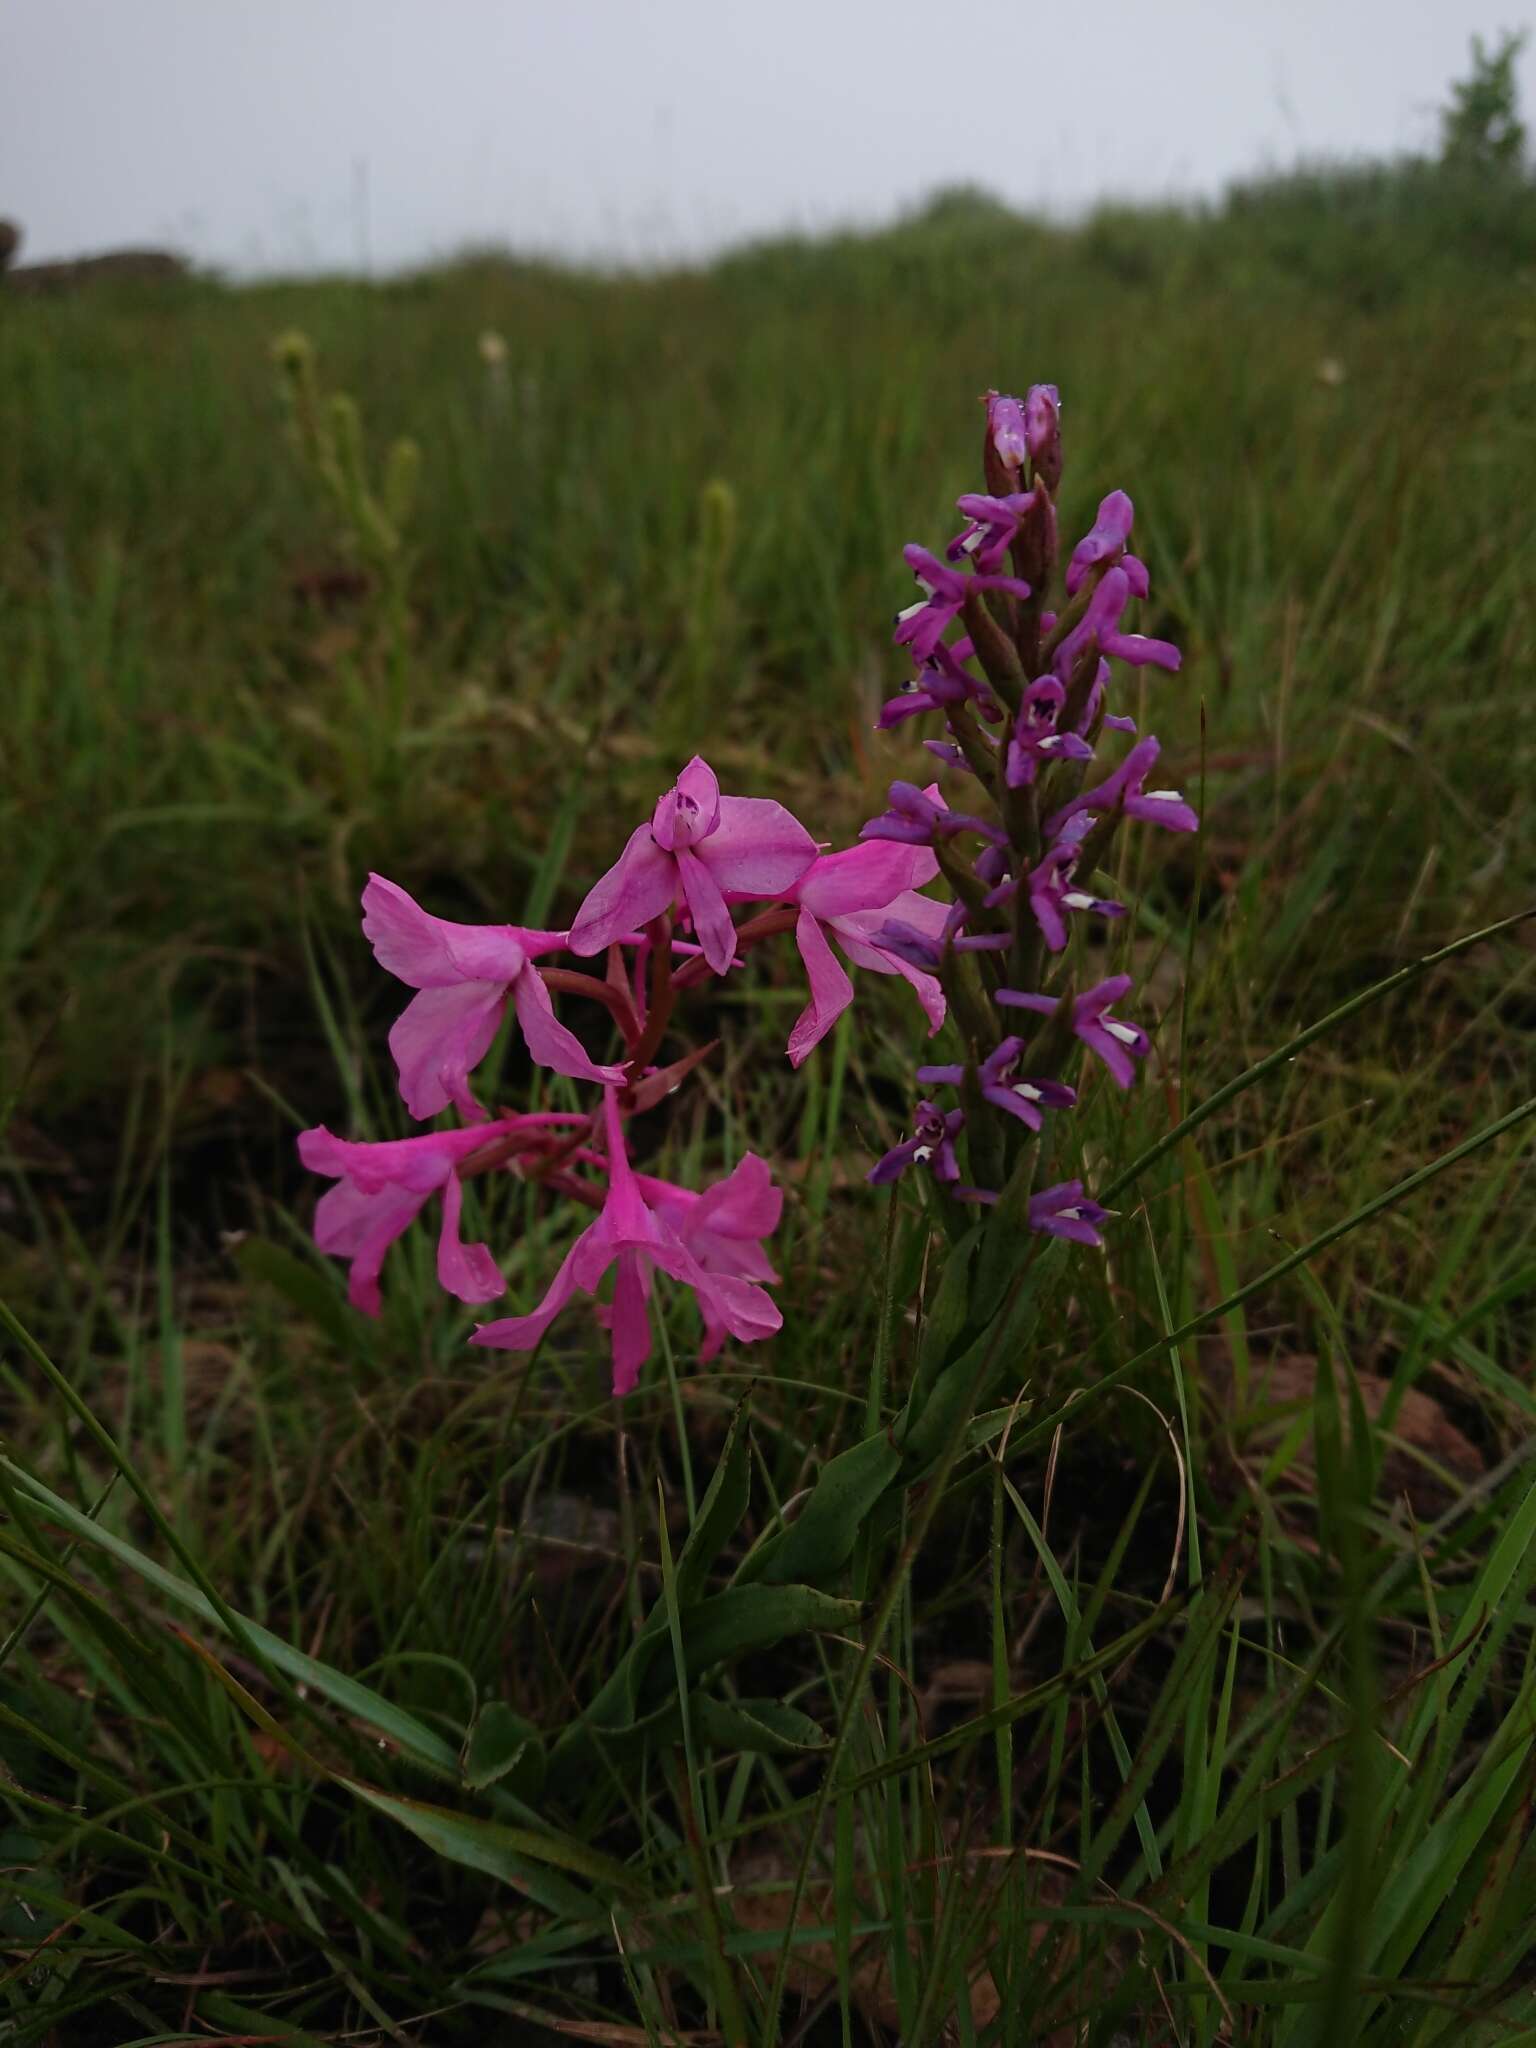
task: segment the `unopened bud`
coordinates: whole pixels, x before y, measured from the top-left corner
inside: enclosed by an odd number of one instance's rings
[[[1063,466],[1060,426],[1060,401],[1058,388],[1053,385],[1039,384],[1031,387],[1024,404],[1024,426],[1027,448],[1036,479],[1044,483],[1046,490],[1054,497],[1059,487]]]

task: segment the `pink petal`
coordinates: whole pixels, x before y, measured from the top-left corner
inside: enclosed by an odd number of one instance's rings
[[[444,987],[467,980],[509,983],[519,974],[528,956],[527,939],[545,942],[539,950],[548,950],[553,933],[522,933],[512,926],[480,926],[439,919],[424,911],[403,888],[373,873],[363,893],[363,929],[381,966],[404,982],[419,989]]]
[[[315,1241],[321,1251],[351,1259],[347,1296],[355,1309],[376,1318],[380,1311],[379,1273],[389,1247],[413,1221],[427,1198],[428,1190],[414,1191],[393,1189],[380,1193],[365,1193],[343,1180],[325,1194],[316,1208]]]
[[[677,891],[677,874],[675,860],[655,844],[649,824],[636,827],[617,863],[595,884],[582,905],[570,932],[570,950],[584,956],[600,952],[621,935],[644,925],[670,907]]]
[[[773,1233],[780,1224],[784,1193],[774,1184],[768,1162],[749,1151],[729,1174],[702,1191],[692,1208],[690,1221],[728,1238],[760,1239]]]
[[[888,917],[896,917],[933,937],[938,937],[947,914],[943,905],[919,895],[907,895],[881,911],[834,920],[830,927],[850,960],[857,966],[874,972],[899,975],[913,987],[929,1021],[931,1035],[941,1027],[946,1013],[946,1000],[938,977],[874,945],[871,936]]]
[[[631,1392],[637,1383],[640,1369],[650,1355],[651,1335],[642,1254],[633,1249],[619,1253],[614,1295],[609,1321],[612,1340],[613,1369],[612,1390],[615,1397],[622,1397]]]
[[[735,930],[714,872],[694,849],[681,849],[675,857],[684,895],[707,963],[716,974],[725,974],[735,957]],[[700,843],[705,848],[713,844],[713,840]]]
[[[942,984],[937,977],[922,970],[905,961],[895,960],[894,964],[897,972],[914,990],[929,1022],[931,1036],[937,1033],[943,1025],[948,1010]]]
[[[781,895],[797,881],[816,857],[816,845],[807,831],[783,806],[770,799],[722,797],[719,802],[719,822],[715,831],[697,845],[696,852],[708,865],[719,889],[759,898]]]
[[[453,985],[426,988],[413,999],[391,1029],[388,1041],[399,1071],[401,1093],[412,1116],[422,1120],[438,1114],[452,1102],[472,1121],[484,1121],[486,1114],[469,1091],[467,1075],[485,1055],[494,1040],[505,1005],[506,988],[503,984],[461,981]]]
[[[771,1297],[760,1287],[732,1276],[701,1273],[697,1286],[699,1301],[707,1323],[719,1323],[741,1342],[759,1341],[776,1333],[782,1326],[782,1317]]]
[[[465,1245],[458,1234],[462,1205],[462,1183],[456,1173],[450,1173],[443,1187],[443,1214],[437,1261],[437,1273],[441,1287],[464,1302],[479,1302],[493,1299],[505,1291],[505,1281],[487,1246],[482,1243]]]
[[[297,1142],[301,1161],[310,1170],[334,1177],[348,1176],[364,1194],[374,1194],[390,1186],[427,1193],[441,1185],[455,1164],[485,1145],[492,1133],[484,1125],[465,1129],[428,1132],[412,1138],[375,1142],[343,1140],[322,1126],[301,1133]]]
[[[938,873],[937,858],[930,847],[873,839],[816,860],[791,891],[794,899],[821,918],[887,906],[901,892],[919,889]]]
[[[549,990],[538,974],[530,968],[519,976],[513,986],[513,999],[519,1024],[531,1055],[537,1063],[570,1078],[617,1085],[625,1078],[623,1066],[596,1066],[573,1033],[556,1019]]]
[[[902,921],[930,939],[940,940],[949,912],[943,903],[915,892],[907,892],[898,896],[879,910],[853,913],[829,919],[830,927],[849,958],[857,965],[871,971],[885,973],[900,971],[895,957],[880,950],[874,942],[874,936],[888,920]]]
[[[600,1217],[576,1240],[555,1275],[541,1303],[529,1313],[478,1325],[470,1340],[473,1345],[517,1351],[530,1351],[540,1342],[550,1325],[577,1290],[576,1266],[590,1239],[602,1229]]]
[[[809,909],[801,908],[796,927],[796,942],[807,972],[811,999],[792,1028],[787,1049],[792,1066],[798,1067],[832,1027],[854,998],[852,982],[836,959],[818,920]]]

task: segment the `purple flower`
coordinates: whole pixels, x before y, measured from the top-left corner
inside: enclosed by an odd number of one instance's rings
[[[970,641],[962,641],[951,647],[941,641],[898,695],[886,701],[877,722],[877,730],[890,730],[907,719],[934,709],[947,709],[960,702],[974,701],[984,716],[997,717],[997,707],[984,686],[961,665],[960,647],[970,653]]]
[[[1093,642],[1103,656],[1116,657],[1136,667],[1152,664],[1173,672],[1181,665],[1180,651],[1169,642],[1120,631],[1120,619],[1132,593],[1129,575],[1123,565],[1110,568],[1097,584],[1083,618],[1058,646],[1053,665],[1058,676],[1068,681],[1079,655]]]
[[[1111,976],[1074,998],[1071,1008],[1071,1027],[1075,1036],[1100,1059],[1120,1088],[1129,1088],[1136,1075],[1133,1059],[1146,1056],[1151,1044],[1142,1029],[1110,1015],[1110,1006],[1126,994],[1132,985],[1130,975]],[[1049,1016],[1058,1009],[1057,998],[1002,988],[995,993],[1000,1006],[1025,1009]]]
[[[594,886],[580,908],[570,934],[571,951],[591,956],[671,908],[680,891],[691,915],[707,962],[716,974],[725,974],[735,954],[735,932],[726,900],[773,899],[789,888],[815,859],[817,848],[806,829],[775,800],[721,796],[716,776],[697,755],[657,802],[651,821],[636,828],[618,861]]]
[[[988,422],[987,429],[993,449],[1004,470],[1015,476],[1022,467],[1029,453],[1029,449],[1024,407],[1017,397],[1004,395],[992,390],[987,393]]]
[[[995,844],[1005,844],[1005,836],[1000,830],[979,817],[951,811],[939,795],[938,784],[930,784],[925,791],[902,779],[889,784],[890,808],[860,828],[860,840],[886,839],[914,845],[931,845],[939,838],[949,838],[963,831],[974,831]]]
[[[1030,908],[1051,952],[1060,952],[1067,942],[1067,913],[1090,912],[1113,919],[1126,915],[1125,906],[1115,900],[1100,899],[1074,886],[1072,879],[1080,849],[1068,842],[1049,849],[1037,867],[1026,877]]]
[[[1103,1241],[1095,1227],[1114,1214],[1087,1197],[1081,1180],[1071,1180],[1041,1190],[1031,1196],[1029,1204],[1029,1224],[1031,1229],[1095,1248],[1102,1248]]]
[[[946,557],[952,564],[968,557],[980,572],[989,573],[1000,568],[1024,519],[1035,507],[1037,495],[1032,491],[998,496],[975,493],[963,495],[957,501],[957,509],[967,521],[966,528],[947,545]]]
[[[883,1185],[895,1181],[911,1166],[927,1167],[938,1182],[951,1184],[959,1180],[960,1171],[953,1140],[964,1125],[964,1112],[958,1109],[945,1114],[932,1101],[922,1100],[916,1106],[913,1137],[888,1151],[869,1172],[867,1178],[872,1185]]]
[[[1025,440],[1035,473],[1044,483],[1046,490],[1054,496],[1060,482],[1063,467],[1060,428],[1060,395],[1055,385],[1039,384],[1029,388],[1024,405]]]
[[[1023,1077],[1019,1072],[1018,1061],[1024,1041],[1016,1035],[1005,1038],[977,1069],[981,1095],[993,1105],[1024,1122],[1032,1131],[1041,1129],[1043,1108],[1073,1108],[1077,1093],[1068,1085],[1047,1079]],[[917,1069],[917,1080],[926,1085],[961,1085],[966,1070],[962,1064],[928,1066]]]
[[[1144,790],[1145,781],[1160,753],[1160,743],[1153,735],[1137,742],[1123,762],[1102,782],[1083,792],[1047,821],[1047,833],[1054,837],[1076,816],[1083,813],[1104,814],[1116,811],[1175,831],[1188,832],[1198,830],[1199,818],[1177,790],[1166,789]]]
[[[1149,580],[1144,564],[1125,552],[1134,519],[1133,503],[1125,492],[1116,490],[1101,501],[1094,525],[1073,551],[1067,568],[1065,580],[1067,593],[1075,596],[1092,567],[1102,564],[1123,566],[1132,596],[1144,597],[1148,594]]]
[[[910,645],[916,661],[927,661],[941,641],[943,635],[963,609],[968,593],[999,590],[1023,599],[1030,595],[1029,585],[1016,577],[989,575],[966,575],[944,565],[929,551],[914,543],[906,546],[902,552],[925,596],[897,614],[894,638],[897,645]]]
[[[1010,788],[1033,784],[1040,767],[1055,759],[1089,760],[1094,755],[1091,745],[1077,733],[1057,731],[1057,721],[1066,698],[1065,686],[1055,677],[1045,676],[1032,683],[1024,693],[1007,752],[1004,775]]]

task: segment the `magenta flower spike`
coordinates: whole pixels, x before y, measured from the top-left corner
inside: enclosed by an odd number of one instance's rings
[[[903,555],[925,595],[896,615],[895,644],[911,646],[915,661],[927,661],[941,643],[943,634],[961,613],[969,594],[997,590],[1025,599],[1030,595],[1030,585],[1015,577],[1002,575],[966,574],[943,565],[931,552],[914,543],[903,548]]]
[[[598,1285],[610,1267],[616,1269],[612,1302],[599,1315],[610,1332],[613,1364],[612,1391],[617,1398],[632,1391],[652,1345],[648,1302],[653,1271],[660,1271],[695,1290],[708,1331],[715,1327],[745,1342],[769,1337],[782,1326],[778,1307],[756,1282],[728,1271],[708,1271],[678,1233],[648,1203],[626,1154],[616,1094],[605,1091],[604,1112],[609,1174],[608,1194],[600,1214],[579,1236],[556,1273],[541,1304],[531,1312],[478,1326],[471,1341],[477,1345],[515,1351],[533,1350],[576,1291],[595,1297]]]
[[[320,1251],[350,1260],[348,1295],[354,1307],[374,1318],[380,1313],[379,1273],[389,1247],[413,1221],[433,1193],[443,1194],[443,1214],[437,1261],[438,1280],[445,1290],[466,1302],[485,1302],[504,1292],[505,1280],[485,1244],[464,1244],[458,1236],[463,1194],[458,1169],[466,1158],[501,1137],[546,1126],[547,1118],[514,1117],[497,1122],[378,1143],[346,1141],[320,1126],[299,1134],[299,1155],[307,1169],[337,1180],[316,1205],[314,1237]]]
[[[550,992],[531,964],[536,957],[565,947],[565,933],[459,923],[430,916],[402,887],[373,873],[363,893],[363,930],[381,966],[419,992],[391,1028],[388,1041],[398,1069],[401,1093],[412,1116],[425,1121],[452,1104],[468,1119],[483,1123],[486,1113],[469,1090],[468,1075],[491,1047],[510,997],[529,1052],[536,1062],[571,1078],[603,1083],[622,1079],[622,1067],[596,1065],[573,1034],[555,1018]]]
[[[1023,1076],[1019,1071],[1019,1056],[1023,1049],[1023,1039],[1010,1035],[983,1061],[977,1071],[982,1097],[1037,1132],[1042,1126],[1042,1112],[1046,1109],[1075,1107],[1077,1097],[1073,1087],[1053,1080]],[[962,1064],[923,1066],[916,1071],[916,1080],[925,1085],[961,1086],[966,1071]]]
[[[1104,781],[1083,792],[1047,821],[1046,832],[1055,837],[1077,816],[1087,813],[1099,815],[1115,812],[1178,832],[1197,831],[1200,819],[1178,790],[1168,789],[1145,790],[1144,784],[1160,754],[1160,741],[1150,735],[1137,742],[1121,764]]]
[[[1103,1241],[1096,1227],[1116,1213],[1100,1206],[1085,1195],[1082,1180],[1072,1180],[1040,1190],[1030,1197],[1029,1224],[1031,1229],[1094,1248],[1103,1248]]]
[[[1135,1077],[1134,1058],[1146,1057],[1151,1043],[1141,1028],[1110,1015],[1110,1006],[1124,996],[1132,986],[1131,977],[1123,974],[1107,978],[1076,997],[1071,1006],[1072,1031],[1084,1045],[1098,1057],[1121,1088],[1129,1088]],[[994,998],[1001,1006],[1024,1009],[1047,1015],[1055,1013],[1058,1001],[1050,996],[1000,988]]]
[[[913,1136],[888,1151],[868,1173],[867,1178],[872,1185],[884,1185],[894,1181],[913,1166],[925,1167],[941,1184],[953,1184],[960,1180],[960,1168],[953,1140],[964,1126],[964,1112],[958,1109],[945,1113],[929,1100],[917,1102]]]
[[[930,1023],[930,1035],[941,1027],[947,1010],[942,988],[935,973],[881,944],[879,936],[890,917],[936,943],[941,940],[948,907],[917,892],[938,873],[938,861],[926,846],[875,839],[818,859],[788,894],[800,906],[795,938],[809,981],[810,1001],[792,1029],[787,1049],[792,1065],[798,1067],[828,1032],[853,999],[853,986],[831,947],[832,938],[851,962],[876,973],[901,975],[911,984]]]
[[[651,821],[636,828],[619,859],[589,892],[570,931],[570,949],[578,955],[593,955],[671,908],[680,894],[692,918],[707,963],[716,974],[725,974],[735,957],[735,933],[726,900],[768,900],[785,894],[816,856],[817,846],[803,826],[776,800],[721,796],[716,775],[697,755],[657,803]]]

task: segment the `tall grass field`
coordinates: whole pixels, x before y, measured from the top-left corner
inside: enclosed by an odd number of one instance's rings
[[[49,2048],[190,2043],[984,2044],[1471,2048],[1536,2044],[1536,917],[1536,200],[1528,183],[1487,187],[1398,169],[1269,180],[1202,214],[1125,210],[1050,229],[960,192],[882,233],[760,245],[686,272],[597,275],[488,256],[385,282],[117,284],[0,304],[0,2042]],[[805,987],[793,949],[756,954],[675,1020],[669,1059],[712,1044],[686,1088],[636,1119],[649,1171],[699,1183],[756,1150],[783,1186],[778,1338],[697,1364],[693,1311],[659,1290],[656,1353],[622,1402],[591,1320],[563,1319],[532,1357],[468,1346],[474,1312],[438,1293],[423,1227],[390,1254],[377,1321],[348,1306],[345,1271],[316,1250],[297,1132],[408,1133],[385,1038],[400,1001],[359,931],[359,890],[379,869],[441,918],[561,928],[692,753],[847,845],[915,757],[877,713],[911,671],[889,622],[912,595],[901,544],[943,542],[977,477],[986,391],[1060,386],[1067,546],[1123,484],[1153,584],[1138,627],[1182,646],[1183,670],[1129,684],[1202,828],[1134,855],[1101,971],[1133,973],[1154,1045],[1135,1090],[1085,1089],[1075,1142],[1115,1216],[1104,1253],[1069,1250],[1026,1337],[1003,1340],[938,1451],[789,1586],[765,1583],[837,1456],[892,1435],[943,1300],[941,1240],[918,1193],[865,1181],[909,1126],[918,1040],[907,990],[877,980],[798,1072],[783,1054]],[[473,1182],[471,1214],[502,1257],[509,1313],[532,1307],[575,1229],[530,1181]],[[479,1078],[486,1102],[567,1110],[579,1094],[504,1036]],[[588,1709],[642,1669],[622,1739]]]

